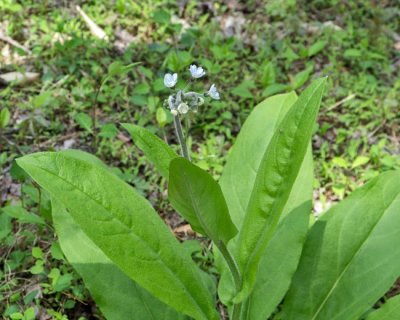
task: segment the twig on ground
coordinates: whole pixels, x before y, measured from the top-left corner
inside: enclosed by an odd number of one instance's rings
[[[350,94],[350,95],[341,100],[329,107],[328,107],[327,111],[330,111],[336,108],[344,103],[353,99],[356,97],[356,94]]]
[[[29,55],[33,54],[32,53],[30,50],[13,39],[7,36],[0,32],[0,40],[20,49]]]
[[[76,6],[76,9],[78,12],[82,17],[86,23],[90,30],[92,34],[96,37],[100,39],[108,40],[108,37],[102,28],[100,28],[84,11],[79,7],[81,6]]]

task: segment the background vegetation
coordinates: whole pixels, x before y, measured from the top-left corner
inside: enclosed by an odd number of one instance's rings
[[[207,68],[207,84],[216,83],[223,98],[205,106],[196,114],[185,119],[194,161],[218,178],[230,147],[243,122],[254,106],[268,96],[292,90],[300,90],[313,78],[328,74],[329,85],[323,101],[313,143],[315,166],[315,202],[314,211],[317,215],[355,188],[380,172],[400,167],[400,115],[399,108],[400,86],[400,7],[396,1],[293,0],[245,1],[132,1],[118,0],[68,1],[0,0],[0,76],[10,72],[32,72],[30,81],[0,84],[0,312],[4,319],[103,319],[79,277],[65,261],[51,225],[49,197],[28,179],[13,161],[18,156],[36,151],[76,148],[93,152],[114,169],[119,176],[149,198],[171,228],[180,239],[193,239],[185,244],[195,260],[207,271],[213,273],[208,266],[212,256],[198,245],[200,240],[166,203],[165,183],[133,144],[118,123],[129,122],[145,126],[172,144],[176,144],[171,117],[163,106],[163,101],[168,95],[162,80],[165,71],[185,73],[192,62]],[[112,76],[101,86],[111,63],[117,61],[125,65],[141,62],[124,75]],[[87,15],[106,32],[107,40],[95,37],[75,7],[79,4]],[[400,290],[395,287],[389,294],[394,295]],[[10,37],[20,45],[10,42]]]

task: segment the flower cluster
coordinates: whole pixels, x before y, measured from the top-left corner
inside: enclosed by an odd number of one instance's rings
[[[174,94],[170,95],[166,101],[166,104],[174,116],[181,114],[185,114],[191,111],[196,112],[198,107],[204,104],[204,98],[208,96],[216,100],[220,100],[220,95],[214,83],[207,92],[202,93],[192,92],[194,91],[179,90]],[[164,85],[169,88],[173,88],[176,84],[178,80],[178,76],[177,73],[172,74],[168,73],[164,77]],[[192,78],[197,79],[201,78],[207,74],[204,69],[195,65],[191,65],[189,69],[191,74]]]

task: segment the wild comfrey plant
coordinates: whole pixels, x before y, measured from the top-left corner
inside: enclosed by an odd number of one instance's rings
[[[221,178],[218,182],[208,173],[191,162],[187,150],[182,153],[187,158],[180,157],[162,140],[144,128],[131,124],[123,124],[138,146],[168,183],[168,197],[171,204],[190,224],[193,230],[209,238],[213,244],[216,266],[219,272],[218,279],[200,269],[191,258],[190,253],[176,239],[147,200],[119,178],[94,156],[77,150],[38,153],[20,158],[17,162],[52,198],[52,217],[63,252],[82,278],[107,319],[119,320],[180,319],[215,320],[228,317],[235,320],[358,320],[399,319],[400,297],[392,298],[376,311],[371,307],[380,300],[400,275],[400,170],[383,173],[330,209],[317,220],[311,218],[313,175],[311,141],[326,79],[316,79],[299,97],[293,92],[268,98],[255,107],[243,126],[230,153]],[[207,96],[219,100],[217,88],[213,85],[206,93],[197,93],[179,89],[169,96],[167,103],[176,120],[199,107]],[[172,90],[177,85],[178,74],[167,74],[164,79],[165,85]],[[194,65],[189,70],[194,80],[203,77],[206,71]]]

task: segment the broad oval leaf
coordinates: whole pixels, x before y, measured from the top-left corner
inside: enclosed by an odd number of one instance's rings
[[[400,319],[400,295],[398,295],[394,297],[385,302],[385,304],[378,309],[379,310],[374,311],[368,315],[367,320],[393,320]]]
[[[169,167],[171,160],[179,156],[165,143],[165,142],[155,135],[146,129],[142,127],[131,124],[125,123],[121,125],[129,132],[138,148],[142,150],[145,155],[154,165],[160,173],[164,178],[168,179],[169,175]]]
[[[59,201],[52,199],[52,212],[53,220],[61,248],[67,259],[84,280],[85,284],[101,310],[108,320],[130,319],[134,320],[161,319],[167,320],[184,319],[188,317],[178,313],[157,299],[137,284],[118,268],[84,233]],[[100,159],[93,155],[82,150],[68,149],[59,152],[76,159],[85,161],[103,168],[108,168]]]
[[[106,256],[131,278],[156,297],[176,310],[198,319],[215,319],[219,318],[207,289],[190,257],[180,249],[179,244],[148,202],[140,196],[129,186],[105,169],[60,153],[45,152],[26,156],[17,160],[18,164],[40,185],[65,206],[75,221],[89,238],[103,251]]]
[[[107,165],[101,160],[96,156],[90,153],[77,149],[66,149],[58,152],[64,154],[69,157],[70,157],[87,162],[88,162],[94,165],[97,165],[103,168],[108,169],[109,169]]]
[[[358,318],[374,304],[391,286],[400,274],[400,214],[400,171],[393,171],[382,174],[354,192],[346,199],[332,208],[319,219],[315,223],[309,233],[298,268],[283,306],[283,318],[289,320],[353,320]]]
[[[310,147],[302,166],[301,171],[295,183],[287,205],[284,210],[276,231],[268,244],[261,260],[257,274],[256,282],[251,293],[244,303],[242,310],[242,320],[265,320],[271,315],[282,300],[286,293],[290,285],[293,276],[297,268],[308,229],[310,216],[312,208],[312,194],[313,172],[311,149]]]
[[[229,155],[221,177],[219,182],[227,203],[232,219],[236,226],[240,229],[242,224],[254,184],[255,179],[261,163],[264,154],[278,125],[289,109],[297,99],[296,93],[292,92],[291,93],[278,95],[268,98],[254,108],[242,127]]]
[[[67,259],[78,273],[82,276],[86,286],[104,315],[109,320],[118,320],[122,319],[131,320],[156,320],[160,319],[167,320],[185,319],[184,315],[178,313],[157,299],[137,284],[124,273],[91,241],[85,234],[60,202],[52,198],[52,213],[54,225],[56,230],[61,248]]]
[[[236,235],[237,231],[230,217],[226,203],[220,187],[210,174],[190,162],[184,158],[180,157],[171,161],[168,194],[171,203],[174,207],[191,225],[195,231],[208,236],[215,242],[221,241],[226,244],[232,238]]]
[[[309,148],[278,226],[277,230],[265,251],[258,270],[256,283],[252,292],[242,307],[242,319],[250,320],[265,319],[271,314],[285,295],[297,266],[308,225],[311,209],[313,170],[311,148]],[[220,183],[230,211],[236,224],[240,226],[242,222],[254,182],[258,170],[264,153],[279,123],[298,97],[293,93],[278,95],[267,99],[258,105],[252,112],[246,120],[229,155]],[[230,305],[235,293],[235,287],[226,267],[219,266],[222,271],[222,276],[219,286],[219,297],[225,304]],[[233,241],[229,245],[233,250]],[[258,147],[254,148],[253,140]]]
[[[237,259],[241,272],[244,276],[241,291],[234,299],[235,303],[242,301],[249,295],[255,283],[258,267],[265,250],[275,231],[280,218],[288,199],[310,142],[322,95],[325,85],[326,77],[314,81],[300,96],[280,123],[270,142],[261,162],[250,198],[243,224],[240,230],[237,251]]]

